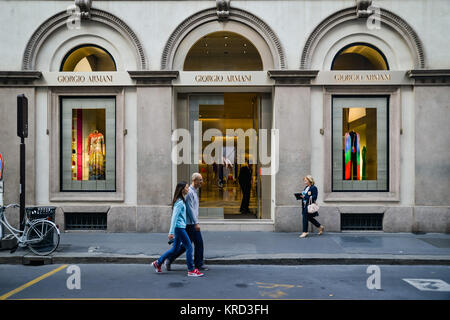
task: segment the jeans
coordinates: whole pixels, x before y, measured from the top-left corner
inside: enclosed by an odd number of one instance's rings
[[[189,224],[186,227],[186,231],[191,241],[194,245],[194,264],[197,269],[203,265],[203,256],[204,248],[202,236],[200,231],[195,231],[195,225]],[[168,258],[170,263],[174,261],[186,251],[183,243],[180,248],[173,254]]]
[[[308,213],[307,208],[307,206],[305,206],[302,211],[302,216],[303,232],[308,232],[308,221],[309,221],[315,226],[318,228],[322,225],[315,219],[314,218],[313,214]]]
[[[167,251],[162,255],[160,257],[157,261],[158,265],[162,265],[166,259],[172,256],[179,251],[182,245],[185,251],[186,249],[186,260],[188,271],[193,271],[194,269],[192,253],[192,245],[188,235],[185,228],[175,228],[174,236],[174,242],[172,248]]]

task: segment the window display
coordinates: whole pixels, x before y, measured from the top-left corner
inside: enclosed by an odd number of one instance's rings
[[[344,157],[343,166],[344,180],[376,180],[377,154],[376,147],[377,143],[376,139],[377,135],[376,122],[376,108],[343,108],[343,123],[342,127],[344,132],[343,149]],[[370,145],[369,152],[367,154],[367,146]],[[368,172],[368,160],[370,164]]]
[[[105,160],[105,142],[104,135],[97,130],[93,130],[95,131],[89,135],[88,140],[89,169],[89,180],[105,180],[105,164],[104,166]]]
[[[387,191],[388,172],[387,167],[388,144],[387,119],[388,97],[343,97],[335,96],[333,102],[333,191]]]
[[[115,185],[115,99],[91,98],[62,98],[63,117],[62,122],[62,187],[63,191],[70,191],[75,190],[80,191],[114,191]],[[69,167],[71,180],[68,180]],[[69,159],[67,154],[71,154],[71,162]],[[71,140],[71,145],[66,142]],[[70,127],[67,125],[71,123]]]

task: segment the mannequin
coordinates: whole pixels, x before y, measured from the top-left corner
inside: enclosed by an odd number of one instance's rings
[[[366,146],[364,146],[361,153],[362,155],[362,170],[361,168],[362,174],[362,180],[367,180],[367,151]]]
[[[345,133],[345,158],[344,162],[345,174],[345,180],[361,180],[360,155],[360,135],[352,129],[349,133]]]
[[[88,142],[89,168],[89,180],[105,180],[105,158],[106,154],[105,141],[103,134],[98,131],[99,130],[94,130],[90,135],[89,133]]]

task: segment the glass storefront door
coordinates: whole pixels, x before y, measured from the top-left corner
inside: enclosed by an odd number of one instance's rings
[[[226,93],[224,94],[198,95],[189,95],[184,99],[185,103],[178,104],[177,121],[178,128],[185,128],[189,130],[191,141],[191,163],[178,165],[178,179],[189,181],[192,173],[197,172],[201,173],[203,178],[203,185],[199,191],[200,209],[200,218],[233,219],[270,219],[271,177],[260,175],[261,164],[258,157],[259,147],[258,139],[261,128],[271,129],[272,121],[272,115],[269,95],[253,93]],[[270,154],[270,140],[267,152]]]

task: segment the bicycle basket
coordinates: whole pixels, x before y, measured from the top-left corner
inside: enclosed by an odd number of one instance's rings
[[[38,219],[46,219],[50,221],[55,222],[55,217],[56,207],[27,207],[26,209],[26,213],[28,217],[29,220],[32,221]]]

